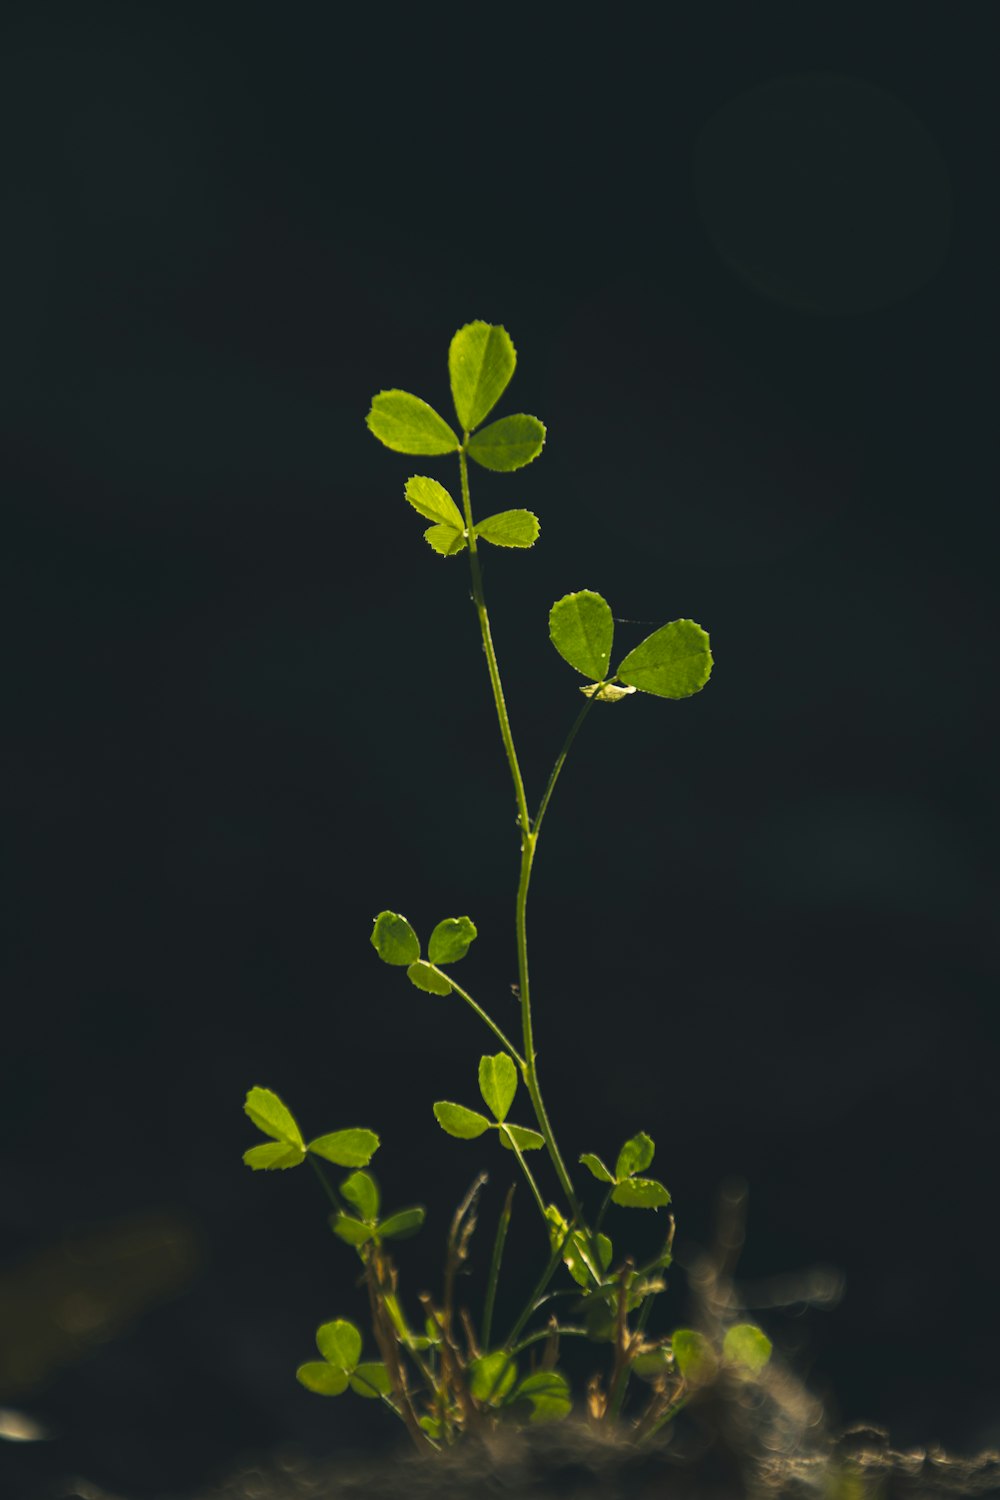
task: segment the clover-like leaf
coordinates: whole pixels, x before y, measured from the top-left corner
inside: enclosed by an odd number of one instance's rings
[[[670,1194],[662,1184],[652,1179],[633,1177],[620,1182],[612,1191],[612,1201],[619,1206],[656,1209],[668,1205],[671,1200]]]
[[[404,490],[406,500],[421,515],[432,522],[441,523],[462,531],[465,523],[461,512],[446,488],[436,480],[427,476],[412,476],[406,483]]]
[[[244,1105],[244,1111],[255,1125],[266,1135],[277,1141],[304,1149],[304,1141],[298,1125],[291,1113],[279,1097],[271,1090],[257,1086],[248,1091]]]
[[[567,1379],[560,1371],[540,1369],[523,1378],[512,1392],[507,1404],[512,1405],[521,1401],[528,1401],[531,1406],[530,1423],[535,1424],[560,1420],[568,1416],[572,1408],[572,1400]]]
[[[512,1387],[517,1374],[516,1363],[510,1354],[503,1350],[498,1350],[472,1360],[469,1365],[470,1392],[477,1401],[499,1405]]]
[[[380,1144],[380,1140],[376,1132],[363,1128],[350,1128],[323,1135],[308,1143],[306,1150],[338,1166],[355,1168],[367,1166]]]
[[[641,1132],[624,1143],[618,1157],[615,1172],[616,1180],[620,1181],[639,1171],[644,1171],[652,1162],[655,1152],[655,1143],[645,1132]]]
[[[670,1350],[661,1346],[634,1357],[630,1367],[637,1376],[652,1382],[658,1381],[671,1372],[674,1366],[674,1360]]]
[[[472,431],[485,419],[509,384],[516,365],[516,351],[508,333],[502,326],[476,321],[456,331],[449,348],[449,369],[451,388],[457,416],[463,430]]]
[[[334,1368],[350,1372],[354,1370],[360,1360],[362,1345],[361,1333],[349,1320],[337,1319],[320,1325],[316,1333],[316,1341],[317,1347],[324,1358]]]
[[[540,535],[540,524],[536,514],[525,509],[514,509],[493,515],[476,524],[474,531],[476,536],[497,546],[515,548],[530,548]]]
[[[448,1134],[460,1139],[473,1139],[483,1134],[490,1126],[489,1120],[484,1116],[461,1105],[446,1101],[438,1101],[433,1106],[433,1112],[440,1125]]]
[[[405,917],[393,912],[383,911],[376,917],[370,940],[383,962],[397,966],[408,966],[420,958],[420,944],[415,932]]]
[[[452,992],[452,985],[445,976],[436,972],[429,963],[421,960],[410,965],[407,970],[407,976],[415,987],[426,993],[434,994],[440,996],[446,996]]]
[[[513,1150],[512,1139],[520,1151],[541,1149],[544,1145],[544,1138],[537,1131],[521,1126],[504,1123],[503,1127],[499,1132],[501,1145],[509,1150]]]
[[[358,1365],[349,1378],[350,1387],[357,1394],[366,1398],[377,1399],[382,1396],[388,1396],[391,1392],[391,1381],[385,1364],[381,1362],[365,1362]]]
[[[358,1248],[367,1243],[375,1237],[376,1225],[365,1223],[351,1215],[340,1213],[333,1213],[329,1221],[334,1234],[344,1242]]]
[[[357,1171],[341,1183],[340,1190],[342,1196],[358,1210],[364,1220],[373,1221],[377,1219],[380,1203],[379,1190],[373,1178],[367,1172]]]
[[[615,1178],[604,1164],[599,1157],[592,1153],[583,1153],[579,1158],[580,1163],[584,1165],[596,1179],[607,1184],[614,1184]]]
[[[428,403],[410,393],[395,389],[377,393],[365,420],[370,430],[383,444],[394,451],[412,455],[434,456],[457,452],[460,446],[459,440],[448,424]]]
[[[648,693],[670,699],[681,699],[694,694],[704,687],[711,673],[713,662],[708,635],[695,621],[683,619],[668,623],[648,637],[624,658],[615,674],[624,682]]]
[[[544,445],[546,429],[538,419],[526,414],[516,414],[499,420],[482,429],[468,440],[467,449],[469,456],[482,466],[495,472],[509,472],[527,465],[539,455]]]
[[[610,607],[601,595],[588,589],[566,595],[552,606],[549,616],[550,638],[557,651],[570,665],[585,675],[599,681],[607,675],[614,634],[614,623]]]
[[[464,532],[450,525],[438,524],[430,527],[424,533],[424,538],[434,551],[443,556],[456,556],[467,546],[467,539]]]
[[[418,1232],[422,1226],[426,1216],[426,1210],[419,1206],[397,1211],[378,1224],[378,1233],[380,1238],[404,1239]]]
[[[753,1375],[759,1374],[769,1362],[773,1347],[771,1340],[755,1325],[743,1323],[732,1326],[726,1333],[723,1343],[723,1358],[727,1364],[746,1368]]]
[[[317,1394],[327,1396],[336,1396],[342,1394],[348,1388],[349,1376],[345,1371],[335,1368],[328,1363],[320,1361],[309,1361],[299,1366],[296,1372],[296,1379],[307,1389]]]
[[[671,1345],[675,1363],[688,1384],[702,1384],[712,1379],[718,1368],[717,1356],[708,1339],[699,1331],[687,1329],[675,1330],[671,1338]]]
[[[431,962],[438,965],[457,962],[466,956],[472,943],[478,935],[476,926],[468,916],[456,918],[447,918],[438,923],[431,934],[428,945],[428,956]]]
[[[251,1148],[242,1154],[243,1163],[253,1170],[264,1170],[287,1169],[298,1165],[305,1160],[305,1149],[283,1142],[271,1141]]]
[[[479,1063],[478,1076],[480,1091],[484,1101],[493,1113],[497,1121],[504,1122],[515,1095],[518,1081],[516,1067],[508,1054],[502,1052],[492,1056],[482,1056]]]

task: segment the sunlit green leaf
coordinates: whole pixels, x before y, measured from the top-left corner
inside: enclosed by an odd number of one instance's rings
[[[461,1139],[473,1139],[483,1134],[490,1126],[490,1122],[483,1115],[457,1104],[446,1101],[438,1101],[433,1106],[433,1112],[440,1125],[448,1134]]]
[[[382,1395],[388,1396],[391,1392],[391,1381],[384,1363],[378,1362],[366,1362],[358,1365],[349,1378],[350,1388],[364,1398],[377,1399]]]
[[[641,1132],[624,1143],[618,1157],[615,1172],[616,1179],[621,1180],[647,1168],[654,1158],[655,1148],[653,1141],[645,1132]]]
[[[676,620],[662,627],[642,642],[623,659],[616,674],[622,681],[648,693],[670,699],[682,699],[699,691],[709,679],[713,663],[708,634],[692,620]]]
[[[531,1404],[530,1422],[534,1424],[560,1420],[568,1416],[573,1406],[567,1379],[561,1372],[554,1370],[538,1370],[525,1377],[511,1394],[510,1403],[526,1400]]]
[[[454,335],[449,348],[449,370],[451,386],[457,416],[463,430],[472,431],[485,419],[507,387],[516,366],[516,353],[510,337],[503,327],[476,321],[465,326]]]
[[[718,1361],[712,1346],[704,1335],[695,1330],[681,1329],[672,1334],[671,1345],[676,1365],[689,1384],[702,1384],[712,1379],[718,1367]]]
[[[754,1375],[759,1374],[769,1362],[773,1348],[771,1340],[755,1325],[745,1323],[732,1326],[726,1333],[723,1344],[723,1357],[728,1364],[746,1367]]]
[[[616,702],[635,693],[636,689],[632,687],[622,687],[613,683],[603,682],[604,683],[584,684],[579,686],[579,691],[584,695],[600,702]]]
[[[428,403],[409,393],[395,389],[378,393],[374,398],[366,420],[369,429],[384,445],[397,452],[415,455],[441,455],[457,451],[460,446],[458,438],[447,423]]]
[[[297,1123],[289,1110],[273,1091],[258,1086],[248,1090],[243,1110],[255,1125],[266,1135],[280,1141],[303,1148],[303,1138]]]
[[[362,1167],[367,1165],[380,1143],[378,1135],[373,1131],[362,1128],[351,1128],[326,1134],[308,1143],[308,1151],[342,1167]]]
[[[428,946],[428,956],[431,962],[438,965],[457,962],[466,955],[472,943],[478,935],[476,926],[468,916],[445,919],[438,923],[431,934]]]
[[[608,1236],[600,1233],[595,1236],[600,1265],[596,1262],[587,1236],[578,1228],[567,1235],[568,1223],[554,1204],[546,1207],[546,1217],[550,1225],[550,1240],[553,1251],[561,1245],[564,1262],[572,1277],[580,1286],[591,1287],[595,1281],[600,1282],[611,1261],[613,1253],[612,1243]]]
[[[670,1350],[663,1348],[658,1348],[639,1355],[631,1362],[631,1367],[635,1374],[646,1380],[654,1381],[661,1378],[672,1371],[674,1363]]]
[[[583,1153],[579,1159],[580,1163],[586,1166],[593,1176],[598,1180],[608,1184],[613,1184],[615,1179],[600,1159],[593,1153]]]
[[[320,1353],[333,1367],[350,1372],[356,1367],[361,1356],[362,1340],[359,1330],[349,1320],[337,1319],[320,1325],[316,1333],[316,1343]]]
[[[383,910],[376,918],[370,940],[383,962],[398,966],[407,966],[420,958],[420,946],[418,938],[406,918],[399,914]]]
[[[602,596],[592,591],[585,590],[566,595],[552,606],[549,616],[550,637],[559,654],[578,671],[596,680],[602,680],[607,674],[614,633],[614,623],[610,607]]]
[[[619,1183],[612,1192],[612,1201],[619,1206],[656,1209],[667,1206],[671,1200],[669,1192],[662,1184],[654,1180],[636,1177],[627,1179]]]
[[[469,1365],[470,1389],[473,1396],[478,1401],[499,1404],[513,1384],[517,1374],[516,1363],[507,1352],[499,1350],[471,1361]]]
[[[433,522],[445,524],[461,531],[465,524],[462,514],[447,489],[435,479],[425,476],[413,476],[406,483],[404,491],[406,500],[421,515]]]
[[[536,418],[526,414],[518,414],[503,418],[482,429],[469,439],[467,449],[469,456],[482,466],[492,471],[508,472],[524,466],[534,460],[542,450],[545,439],[545,426]]]
[[[524,1151],[540,1149],[544,1146],[544,1138],[537,1132],[526,1127],[509,1124],[505,1124],[503,1129],[499,1132],[501,1144],[508,1150],[513,1150],[509,1137],[513,1139],[520,1151]]]
[[[401,1239],[410,1237],[420,1229],[426,1217],[426,1212],[423,1207],[415,1206],[397,1212],[389,1216],[378,1225],[378,1233],[381,1238]]]
[[[446,1440],[447,1432],[447,1424],[445,1418],[436,1414],[429,1414],[418,1418],[418,1426],[434,1441],[442,1442]]]
[[[482,1097],[498,1121],[505,1121],[516,1092],[518,1079],[515,1064],[507,1053],[499,1053],[492,1056],[481,1056],[478,1072],[479,1087]]]
[[[413,985],[424,992],[441,996],[446,996],[452,992],[452,985],[445,976],[438,973],[425,961],[421,960],[410,965],[407,970],[407,976]]]
[[[349,1378],[345,1371],[336,1369],[326,1362],[310,1361],[299,1366],[296,1372],[296,1379],[306,1388],[314,1393],[326,1396],[334,1396],[342,1394],[347,1389]]]
[[[498,546],[517,548],[530,548],[540,535],[540,524],[536,515],[524,508],[498,513],[476,524],[474,531],[476,536]]]
[[[462,552],[468,543],[464,531],[449,525],[438,524],[430,527],[424,533],[424,538],[434,551],[443,556],[455,556]]]
[[[340,1188],[341,1195],[358,1210],[363,1219],[371,1221],[377,1219],[380,1203],[379,1190],[373,1178],[367,1172],[357,1171],[341,1183]]]
[[[343,1241],[357,1248],[371,1240],[375,1233],[375,1226],[365,1224],[350,1215],[340,1213],[336,1213],[330,1216],[330,1223],[335,1235]]]
[[[243,1153],[243,1162],[253,1170],[266,1170],[285,1169],[297,1166],[305,1159],[305,1152],[303,1148],[278,1141],[271,1141],[251,1148]]]

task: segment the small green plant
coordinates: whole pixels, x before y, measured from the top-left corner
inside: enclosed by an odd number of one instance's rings
[[[566,1417],[575,1405],[568,1379],[558,1367],[560,1340],[579,1337],[607,1346],[606,1368],[587,1383],[582,1408],[592,1422],[625,1423],[641,1437],[653,1435],[723,1370],[732,1378],[754,1378],[769,1360],[771,1344],[755,1325],[736,1322],[715,1342],[693,1329],[656,1336],[649,1321],[671,1260],[674,1224],[671,1216],[657,1252],[643,1261],[616,1252],[604,1225],[610,1209],[658,1211],[671,1204],[668,1189],[649,1173],[655,1142],[642,1131],[621,1145],[613,1170],[591,1151],[578,1161],[602,1190],[594,1213],[588,1207],[559,1147],[543,1098],[534,1040],[526,919],[529,888],[544,818],[570,748],[595,704],[618,704],[637,693],[678,701],[701,691],[713,670],[709,637],[688,618],[667,622],[621,658],[612,672],[615,618],[605,598],[589,589],[570,593],[552,604],[548,634],[558,654],[587,681],[578,686],[585,699],[558,754],[536,810],[532,816],[510,723],[484,594],[480,546],[528,549],[541,534],[537,516],[521,508],[473,519],[468,461],[495,472],[513,472],[539,457],[546,431],[537,417],[516,413],[482,425],[504,393],[516,368],[515,348],[504,328],[475,321],[456,332],[448,351],[451,388],[460,436],[428,403],[402,390],[381,391],[373,400],[366,424],[377,439],[394,452],[425,457],[458,457],[460,505],[436,478],[415,474],[405,483],[405,500],[426,521],[425,540],[442,559],[468,553],[474,603],[502,741],[516,799],[520,854],[515,917],[521,1035],[516,1044],[453,975],[478,933],[469,916],[443,918],[429,935],[426,948],[404,915],[384,910],[376,917],[370,940],[383,963],[403,969],[414,987],[437,997],[458,996],[489,1029],[501,1050],[478,1061],[478,1090],[485,1112],[473,1101],[472,1078],[459,1101],[435,1101],[432,1114],[446,1135],[465,1142],[494,1132],[522,1174],[540,1218],[540,1268],[529,1299],[502,1338],[494,1336],[494,1311],[513,1199],[512,1187],[499,1217],[480,1316],[456,1304],[456,1275],[467,1259],[485,1172],[478,1176],[450,1225],[440,1298],[421,1294],[419,1322],[405,1311],[389,1246],[422,1228],[424,1208],[412,1206],[382,1216],[378,1186],[366,1168],[381,1142],[369,1128],[341,1129],[306,1142],[291,1112],[271,1090],[251,1089],[244,1109],[269,1140],[243,1157],[254,1170],[288,1169],[309,1159],[332,1205],[331,1228],[361,1261],[377,1358],[364,1361],[362,1333],[345,1319],[321,1324],[315,1338],[321,1359],[302,1363],[297,1377],[305,1387],[329,1397],[348,1391],[380,1401],[405,1424],[418,1448],[438,1448],[504,1421],[540,1423]],[[352,1170],[336,1189],[330,1182],[323,1162]],[[559,1293],[571,1297],[569,1318],[552,1311]],[[546,1181],[528,1158],[547,1159]],[[570,1286],[549,1290],[559,1275],[569,1275]]]

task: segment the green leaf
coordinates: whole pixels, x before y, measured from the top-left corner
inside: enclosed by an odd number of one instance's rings
[[[354,1370],[360,1360],[362,1345],[361,1335],[357,1327],[347,1320],[339,1319],[321,1324],[316,1333],[316,1343],[320,1353],[329,1364],[339,1370],[350,1372]]]
[[[459,440],[448,424],[429,404],[409,393],[395,389],[378,393],[373,399],[366,421],[370,430],[383,444],[394,451],[414,455],[441,455],[458,451],[460,445]]]
[[[441,996],[448,996],[452,991],[452,985],[446,977],[438,973],[425,961],[421,960],[410,965],[407,970],[407,976],[415,987],[424,992]]]
[[[357,1171],[341,1183],[340,1190],[342,1196],[358,1210],[362,1218],[368,1221],[373,1221],[377,1219],[380,1203],[379,1190],[373,1178],[367,1172]]]
[[[554,1370],[537,1370],[524,1378],[512,1393],[509,1404],[524,1400],[530,1401],[532,1409],[529,1421],[533,1424],[560,1420],[568,1416],[572,1408],[572,1400],[567,1379],[561,1372]]]
[[[739,1324],[731,1327],[726,1333],[723,1344],[723,1358],[728,1364],[746,1367],[754,1375],[759,1374],[769,1362],[773,1346],[771,1341],[757,1326],[750,1324]]]
[[[671,1344],[675,1362],[685,1380],[692,1384],[702,1384],[712,1379],[717,1369],[718,1361],[712,1346],[704,1335],[695,1330],[681,1329],[672,1334]]]
[[[467,539],[463,531],[449,525],[433,525],[424,532],[424,538],[434,551],[443,556],[452,556],[457,555],[467,546]]]
[[[503,327],[476,321],[465,326],[454,335],[449,348],[449,369],[451,388],[458,420],[464,431],[470,432],[480,424],[493,408],[508,385],[516,366],[516,352],[510,337]]]
[[[372,1239],[376,1231],[374,1225],[367,1225],[347,1214],[336,1213],[330,1216],[330,1223],[334,1234],[344,1242],[358,1248]]]
[[[385,1219],[378,1226],[379,1237],[401,1239],[410,1237],[422,1227],[426,1216],[426,1209],[417,1206],[398,1211]]]
[[[473,1139],[483,1134],[490,1126],[490,1122],[482,1115],[457,1104],[446,1101],[438,1101],[433,1106],[433,1112],[440,1125],[448,1134],[461,1139]]]
[[[349,1378],[350,1388],[362,1397],[376,1399],[383,1395],[388,1396],[391,1392],[391,1381],[384,1363],[378,1362],[366,1362],[358,1365]]]
[[[622,687],[610,682],[579,685],[579,691],[586,696],[604,702],[616,702],[635,693],[636,689],[632,687]]]
[[[599,1282],[611,1262],[613,1251],[612,1243],[608,1236],[600,1233],[595,1236],[600,1263],[596,1265],[586,1236],[579,1230],[574,1230],[566,1237],[568,1223],[555,1205],[549,1205],[546,1209],[546,1217],[550,1225],[550,1240],[553,1251],[562,1244],[563,1260],[573,1279],[582,1287],[591,1287],[595,1279]]]
[[[627,1179],[616,1186],[612,1193],[612,1201],[619,1206],[656,1209],[668,1205],[671,1200],[670,1194],[662,1184],[655,1180],[635,1177]]]
[[[499,1404],[513,1385],[517,1372],[515,1360],[505,1351],[498,1350],[471,1361],[468,1367],[471,1393],[477,1401]]]
[[[404,490],[406,500],[421,515],[433,522],[445,524],[462,532],[465,523],[461,512],[446,488],[435,479],[425,476],[412,476],[406,483]]]
[[[253,1170],[266,1170],[285,1169],[297,1166],[305,1159],[305,1151],[301,1148],[284,1142],[272,1141],[249,1149],[243,1155],[243,1162]]]
[[[598,1180],[608,1184],[613,1184],[615,1179],[600,1159],[593,1153],[584,1153],[579,1158],[580,1163],[586,1166],[593,1176]]]
[[[248,1091],[243,1109],[255,1125],[266,1135],[274,1139],[304,1149],[303,1138],[298,1125],[291,1113],[277,1095],[270,1089],[255,1087]]]
[[[509,1151],[513,1149],[510,1138],[515,1142],[520,1151],[541,1149],[544,1145],[544,1138],[537,1132],[529,1128],[510,1124],[505,1124],[503,1129],[499,1132],[501,1144]]]
[[[478,935],[476,926],[468,916],[445,919],[438,923],[431,934],[428,946],[428,956],[431,962],[438,965],[457,962],[466,956],[470,946]]]
[[[483,1099],[498,1121],[505,1121],[517,1089],[517,1070],[509,1055],[502,1052],[495,1055],[481,1057],[478,1072],[479,1087]]]
[[[654,1142],[646,1133],[641,1132],[624,1143],[618,1156],[615,1173],[616,1180],[620,1181],[631,1176],[638,1171],[644,1171],[652,1162],[655,1152]]]
[[[383,962],[391,965],[406,966],[418,960],[420,956],[420,946],[418,938],[406,918],[399,914],[383,910],[376,918],[370,940]]]
[[[637,1356],[631,1363],[631,1368],[636,1375],[646,1380],[655,1381],[672,1371],[674,1361],[668,1349],[660,1347]]]
[[[602,680],[607,674],[614,633],[614,623],[610,607],[601,595],[585,589],[565,596],[552,606],[549,616],[550,638],[557,651],[575,669],[596,680]]]
[[[544,425],[535,417],[523,413],[503,418],[482,429],[468,440],[467,449],[469,456],[482,466],[492,471],[507,472],[523,467],[535,459],[542,450],[546,433]]]
[[[616,674],[622,681],[648,693],[670,699],[682,699],[699,691],[708,681],[713,663],[708,634],[692,620],[676,620],[662,627],[642,642],[624,658]]]
[[[310,1361],[299,1366],[296,1372],[296,1379],[305,1387],[314,1393],[326,1396],[336,1396],[341,1394],[347,1389],[349,1378],[345,1371],[333,1368],[330,1364],[318,1361]]]
[[[351,1128],[326,1134],[311,1141],[305,1149],[340,1167],[366,1167],[380,1144],[379,1136],[373,1131],[362,1128]]]
[[[540,535],[540,524],[536,515],[525,509],[516,509],[495,514],[476,524],[474,528],[475,535],[497,546],[517,548],[530,548]]]

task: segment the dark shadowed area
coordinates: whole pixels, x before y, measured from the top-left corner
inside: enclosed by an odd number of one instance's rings
[[[531,895],[536,1031],[545,1094],[569,1161],[647,1129],[675,1204],[681,1267],[708,1238],[720,1182],[749,1184],[748,1240],[736,1279],[777,1346],[838,1422],[875,1421],[905,1447],[937,1440],[962,1453],[1000,1442],[993,1186],[999,1142],[996,924],[995,83],[987,6],[671,7],[588,22],[514,7],[474,40],[457,12],[152,5],[15,5],[2,22],[3,275],[0,279],[6,925],[0,1053],[0,1491],[33,1500],[78,1480],[132,1500],[185,1492],[275,1452],[323,1459],[401,1442],[376,1402],[319,1399],[294,1382],[322,1319],[365,1316],[352,1253],[330,1237],[323,1199],[305,1172],[251,1176],[239,1158],[258,1139],[240,1107],[253,1083],[278,1090],[311,1134],[362,1123],[382,1133],[375,1167],[387,1205],[427,1204],[426,1228],[399,1251],[405,1297],[437,1285],[448,1217],[482,1164],[490,1170],[472,1276],[476,1294],[513,1165],[506,1153],[442,1137],[430,1101],[475,1098],[475,1064],[487,1040],[468,1009],[417,991],[377,962],[368,938],[378,910],[402,910],[419,929],[467,911],[480,928],[461,980],[514,1032],[514,810],[462,559],[434,556],[402,491],[414,471],[457,486],[457,465],[389,454],[364,427],[372,394],[401,386],[449,413],[447,342],[471,318],[507,326],[519,366],[499,412],[534,412],[549,428],[544,454],[516,475],[472,474],[477,510],[533,509],[543,530],[532,552],[490,552],[484,583],[532,803],[580,705],[575,676],[547,642],[548,606],[571,589],[600,590],[626,649],[667,619],[690,616],[710,630],[717,667],[706,691],[684,704],[637,697],[590,714],[548,813]],[[519,1189],[501,1305],[511,1317],[534,1278],[540,1235]],[[844,1296],[780,1311],[780,1279],[818,1269]],[[665,1330],[688,1314],[682,1268],[657,1314]],[[664,1229],[636,1215],[639,1246]]]

